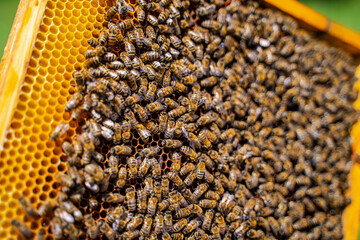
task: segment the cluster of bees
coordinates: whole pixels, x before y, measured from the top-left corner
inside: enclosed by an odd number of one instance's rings
[[[68,160],[67,173],[56,176],[61,185],[57,201],[47,200],[37,211],[22,197],[20,201],[28,215],[34,218],[50,216],[50,231],[56,239],[70,238],[110,239],[339,239],[343,237],[341,219],[342,210],[351,202],[344,194],[348,187],[347,176],[351,167],[350,129],[358,116],[352,106],[358,94],[353,90],[355,68],[351,58],[339,50],[313,40],[309,34],[299,28],[294,20],[279,13],[262,7],[256,1],[190,0],[165,0],[155,1],[139,0],[135,8],[123,0],[118,0],[105,14],[106,25],[98,39],[88,41],[92,48],[85,53],[86,60],[83,69],[74,73],[77,91],[68,102],[65,109],[74,121],[86,116],[81,132],[71,142],[63,141],[63,151]],[[12,225],[18,228],[25,238],[31,238],[31,233],[22,222],[14,220]],[[69,126],[61,123],[50,137],[55,140],[65,134]],[[36,235],[41,240],[46,234],[41,231]]]

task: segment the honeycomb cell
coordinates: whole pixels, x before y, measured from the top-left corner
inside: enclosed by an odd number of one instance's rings
[[[8,208],[4,204],[0,204],[0,219],[15,217],[24,221],[24,212],[19,210],[17,198],[21,194],[30,199],[33,206],[37,206],[48,198],[55,198],[57,194],[57,186],[54,176],[57,172],[65,170],[65,165],[58,160],[61,155],[61,147],[49,140],[49,134],[58,123],[64,121],[69,121],[69,115],[63,114],[63,108],[70,91],[70,83],[73,70],[79,68],[84,59],[81,55],[87,48],[87,41],[92,35],[100,33],[93,25],[96,20],[99,10],[103,13],[106,6],[105,2],[91,1],[48,1],[46,3],[43,17],[36,36],[33,51],[31,55],[23,86],[20,90],[18,102],[14,111],[14,116],[7,133],[0,156],[3,161],[0,162],[1,177],[0,182],[0,200],[12,203],[12,208]],[[16,233],[8,223],[1,225],[0,239],[15,239]],[[48,226],[48,222],[44,224],[36,220],[30,227],[35,232],[41,229],[43,225]],[[22,172],[14,179],[12,184],[8,184],[6,180],[10,174]],[[74,135],[77,124],[71,126],[68,136]],[[46,239],[53,239],[49,234]],[[44,231],[49,232],[46,226]]]

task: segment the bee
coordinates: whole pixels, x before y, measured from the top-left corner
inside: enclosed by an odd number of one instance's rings
[[[183,234],[188,234],[194,231],[199,227],[201,226],[202,222],[202,221],[198,219],[195,219],[191,220],[183,230],[182,229]]]
[[[160,56],[158,52],[154,51],[148,51],[140,55],[140,59],[144,62],[151,62],[159,59]]]
[[[127,206],[130,212],[131,210],[132,212],[136,210],[136,205],[135,192],[133,188],[127,188],[126,191],[126,196]]]
[[[133,217],[127,225],[126,228],[126,230],[132,232],[142,224],[144,220],[144,216],[142,214],[138,214],[134,217]]]
[[[217,201],[215,200],[204,199],[199,201],[199,206],[202,208],[216,208],[217,206]]]
[[[191,172],[190,172],[184,180],[184,184],[189,187],[189,185],[190,187],[196,178],[196,175],[194,171],[193,171]]]
[[[133,157],[129,157],[127,161],[128,173],[131,178],[136,178],[138,173],[138,161]]]
[[[54,129],[54,131],[51,136],[51,139],[55,141],[57,139],[66,133],[66,132],[69,128],[69,125],[62,122]]]
[[[144,222],[140,231],[140,235],[143,237],[149,236],[150,233],[153,220],[151,215],[149,214],[147,214],[144,219]]]
[[[172,4],[170,4],[169,7],[170,12],[173,18],[178,19],[180,18],[180,13],[176,7]]]
[[[159,115],[159,131],[161,132],[165,132],[167,127],[168,117],[167,113],[165,112],[161,112]]]
[[[222,26],[222,24],[217,21],[213,20],[206,20],[201,23],[202,28],[203,27],[214,31],[219,31]]]
[[[196,170],[197,179],[199,179],[199,180],[204,178],[205,170],[205,168],[206,166],[204,161],[199,161],[197,165]]]
[[[138,21],[142,23],[145,21],[146,15],[145,11],[143,9],[140,5],[137,5],[136,8],[136,13]]]
[[[171,169],[177,172],[179,172],[181,167],[181,155],[179,153],[175,152],[174,154],[173,152],[172,159],[173,157],[172,162]]]
[[[116,232],[103,220],[99,220],[97,224],[98,228],[102,234],[103,234],[110,240],[114,240],[116,235]]]
[[[193,161],[195,161],[198,157],[198,155],[196,151],[195,151],[191,148],[187,146],[182,146],[180,149],[181,152],[187,156]]]
[[[52,210],[56,205],[56,204],[57,203],[52,200],[47,200],[43,202],[40,206],[38,210],[38,215],[42,217],[49,215]]]
[[[172,181],[177,188],[182,188],[184,185],[184,183],[177,173],[177,172],[173,170],[174,171],[169,172],[167,175],[168,179]]]
[[[153,217],[155,215],[158,202],[158,198],[154,197],[150,197],[148,202],[148,206],[147,211],[149,215],[150,213]]]
[[[172,81],[172,83],[171,84],[176,91],[182,93],[187,91],[187,87],[183,84],[177,81]]]
[[[167,175],[163,175],[162,178],[161,184],[162,196],[164,197],[168,197],[169,193],[169,179],[165,176]]]
[[[207,183],[203,183],[203,184],[198,185],[194,191],[193,194],[194,195],[196,199],[200,198],[201,194],[202,195],[208,190],[209,186]]]
[[[122,138],[123,142],[129,142],[130,140],[131,135],[130,131],[131,129],[131,125],[129,121],[123,121],[122,124]]]
[[[125,50],[128,55],[131,58],[129,59],[133,59],[134,58],[136,53],[136,49],[135,47],[128,38],[125,38],[124,41],[125,46]]]
[[[148,23],[155,27],[159,26],[158,25],[158,18],[153,15],[149,14],[148,13],[147,18]],[[153,41],[155,41],[154,39]]]
[[[153,134],[155,134],[159,133],[159,125],[152,121],[148,121],[146,124],[146,128]]]
[[[140,136],[142,141],[146,143],[147,142],[148,142],[150,135],[151,137],[151,132],[143,125],[141,124],[137,124],[137,129],[138,133]]]
[[[93,39],[87,41],[90,46],[95,47],[99,45],[99,42],[95,40],[91,40]]]
[[[30,239],[31,237],[31,232],[29,228],[22,222],[19,221],[15,219],[12,219],[11,221],[11,225],[15,228],[16,228],[19,233],[20,233],[22,237],[26,239]]]
[[[121,60],[125,65],[126,68],[131,69],[132,67],[132,61],[128,54],[126,54],[128,53],[124,51],[122,52],[121,52],[119,56]],[[126,76],[128,75],[125,71]]]
[[[150,146],[150,147],[142,149],[140,153],[139,154],[140,156],[145,157],[152,157],[158,154],[160,150],[160,148],[156,146]]]
[[[172,109],[178,108],[180,105],[175,101],[169,98],[165,98],[164,103],[166,106]]]
[[[150,160],[147,158],[145,158],[142,162],[139,169],[138,176],[141,178],[143,178],[146,174],[148,171],[150,167]]]
[[[145,99],[147,101],[153,102],[154,100],[155,95],[157,87],[156,83],[154,82],[150,82],[148,88],[148,90],[146,94]]]
[[[115,144],[119,144],[121,142],[122,132],[122,128],[120,124],[119,123],[115,123],[114,128],[114,133],[113,140]]]
[[[63,239],[63,229],[61,219],[59,217],[55,217],[51,219],[50,223],[51,231],[55,239],[58,240]],[[24,235],[25,239],[29,239],[31,234],[30,229],[29,232],[30,233],[28,238],[25,237]],[[27,230],[26,232],[28,232]],[[16,225],[16,222],[15,223]]]
[[[112,225],[116,220],[121,218],[126,214],[125,212],[125,208],[122,206],[120,206],[115,208],[110,211],[109,212],[106,219],[106,223],[110,225]]]
[[[181,106],[168,112],[169,119],[170,118],[174,118],[178,117],[182,115],[186,112],[186,108],[183,106]]]
[[[177,232],[179,232],[188,224],[188,220],[185,218],[183,218],[181,219],[172,226],[172,231],[176,233]]]
[[[146,38],[148,38],[153,42],[155,42],[157,37],[157,35],[153,27],[149,25],[146,28]],[[156,17],[154,20],[157,22],[157,21]]]
[[[164,9],[159,15],[158,18],[158,22],[161,23],[165,22],[169,17],[170,15],[170,11],[168,9]]]
[[[118,8],[117,9],[117,5],[115,5],[109,9],[105,12],[104,18],[106,21],[110,21],[117,12]]]
[[[118,26],[120,30],[121,29],[126,30],[133,28],[134,24],[133,19],[127,19],[122,21],[121,21]]]
[[[158,235],[159,234],[163,232],[164,232],[164,218],[163,214],[159,213],[158,212],[155,218],[155,224],[154,233]]]
[[[73,157],[75,154],[75,150],[74,146],[70,143],[66,141],[65,140],[62,146],[63,152],[69,157]]]
[[[212,144],[211,143],[207,137],[207,135],[206,131],[202,130],[201,130],[198,135],[198,138],[202,144],[202,148],[203,147],[207,149],[211,148]]]
[[[132,148],[130,146],[124,145],[117,145],[113,147],[112,147],[110,151],[111,154],[121,155],[125,155],[126,156],[131,154],[132,152]]]
[[[152,169],[152,174],[153,178],[158,179],[160,178],[161,174],[161,170],[162,158],[160,157],[159,161],[154,158],[153,157],[150,161]]]
[[[173,94],[175,89],[171,86],[166,87],[162,88],[157,91],[157,97],[159,98],[163,98],[168,96],[172,94]]]
[[[170,204],[170,202],[168,198],[163,200],[159,203],[158,208],[159,212],[161,212],[169,208]]]
[[[182,146],[182,142],[180,140],[176,140],[167,139],[163,140],[161,144],[163,144],[161,145],[167,148],[180,148]]]

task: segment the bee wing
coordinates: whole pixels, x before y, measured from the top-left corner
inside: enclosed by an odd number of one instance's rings
[[[188,138],[188,133],[184,125],[182,128],[182,131],[185,138]]]

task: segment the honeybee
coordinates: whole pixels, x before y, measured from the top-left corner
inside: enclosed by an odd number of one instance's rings
[[[138,21],[142,23],[145,21],[146,15],[145,11],[143,9],[140,5],[137,5],[136,8],[136,13]]]
[[[174,109],[179,107],[179,104],[175,101],[169,98],[165,98],[164,103],[168,108]]]
[[[95,47],[99,45],[99,42],[95,40],[92,39],[87,41],[90,46]]]
[[[194,219],[192,220],[191,220],[183,230],[183,234],[188,234],[192,232],[196,229],[201,226],[202,222],[202,221],[198,219]]]
[[[124,30],[131,29],[134,25],[133,19],[128,19],[121,21],[118,25],[119,28]]]
[[[181,219],[172,226],[172,231],[176,233],[176,232],[180,232],[188,223],[188,220],[186,218],[182,218],[184,219]]]
[[[167,175],[163,175],[162,178],[161,184],[162,194],[163,197],[168,197],[169,193],[169,181],[167,177],[165,176]]]
[[[204,161],[199,161],[197,165],[196,170],[197,179],[199,179],[199,180],[204,178],[205,170],[206,166]]]
[[[135,192],[133,188],[127,188],[126,191],[126,196],[127,206],[130,212],[131,210],[132,212],[136,210],[136,205]]]
[[[118,219],[124,218],[122,217],[127,214],[124,212],[126,211],[124,207],[123,206],[119,206],[109,211],[109,212],[106,219],[106,224],[107,222],[110,226],[111,225]]]
[[[66,132],[69,128],[69,125],[64,123],[65,122],[61,122],[54,130],[54,131],[51,135],[51,139],[54,141],[66,133]]]
[[[142,141],[146,143],[147,142],[148,142],[150,135],[151,137],[151,132],[143,125],[141,124],[137,124],[137,129],[138,133],[140,136]]]
[[[136,178],[138,173],[138,161],[133,157],[129,157],[127,161],[128,173],[131,178]]]
[[[166,106],[162,105],[160,102],[152,102],[154,103],[150,103],[146,106],[148,111],[151,112],[162,111],[166,109]]]
[[[150,161],[152,169],[152,177],[156,179],[159,179],[161,176],[161,170],[162,158],[160,157],[159,161],[154,158],[153,157]]]
[[[175,152],[174,154],[173,152],[172,158],[173,158],[172,160],[171,169],[177,172],[179,172],[181,167],[181,155],[179,153]]]
[[[146,128],[153,134],[155,134],[159,133],[159,125],[152,121],[148,121],[146,124]]]
[[[193,194],[194,195],[196,199],[200,198],[200,196],[204,194],[207,190],[209,187],[210,186],[206,183],[204,183],[199,185],[198,185],[194,191]]]
[[[133,64],[131,59],[127,53],[128,52],[122,51],[124,52],[121,52],[119,56],[121,60],[125,65],[126,68],[130,69],[132,68],[132,64]],[[127,76],[127,73],[126,75],[124,74],[121,75]]]
[[[145,99],[147,101],[153,102],[154,100],[155,95],[157,87],[156,83],[154,82],[150,82],[148,88],[148,90],[146,94]]]
[[[158,18],[153,15],[149,14],[147,16],[147,20],[149,23],[150,24],[153,26],[157,27],[158,25]]]
[[[180,148],[182,146],[182,142],[180,140],[176,140],[167,139],[163,140],[161,144],[163,144],[161,145],[167,148]]]
[[[131,125],[129,121],[123,121],[122,124],[122,138],[123,142],[129,142],[130,140],[131,135],[130,131],[131,129]]]
[[[196,178],[196,174],[193,170],[192,172],[190,172],[184,180],[184,184],[189,187],[189,185],[190,187]]]
[[[184,114],[186,112],[186,108],[183,106],[181,106],[177,108],[172,110],[169,113],[168,111],[168,116],[171,118],[175,118],[180,116]]]
[[[148,51],[140,55],[140,59],[144,62],[151,62],[159,59],[160,56],[158,52],[154,51]]]
[[[187,206],[187,207],[179,209],[175,214],[175,216],[174,214],[175,218],[180,219],[178,218],[183,218],[188,217],[192,214],[191,207]]]
[[[63,238],[63,229],[61,219],[59,217],[55,217],[51,219],[50,223],[51,231],[53,235],[56,240],[59,240]],[[26,236],[25,238],[27,239]],[[30,236],[29,237],[30,239]]]
[[[134,58],[136,53],[136,49],[134,45],[132,43],[128,38],[124,38],[125,50],[128,55],[131,58],[129,59],[133,59]]]
[[[117,5],[115,5],[109,9],[105,12],[104,18],[106,21],[110,21],[117,12],[118,10]]]
[[[98,228],[102,234],[103,234],[110,240],[114,240],[116,235],[116,232],[103,220],[99,220],[97,224]]]
[[[159,212],[161,212],[169,208],[170,204],[170,202],[168,198],[163,200],[159,203],[158,208]]]
[[[26,239],[30,239],[31,237],[31,232],[29,228],[22,222],[19,221],[15,219],[12,219],[11,221],[11,225],[15,228],[16,228],[19,233],[20,233],[22,237]]]
[[[47,200],[43,202],[40,206],[38,210],[38,215],[42,217],[49,215],[52,210],[56,205],[56,202],[52,200]]]
[[[154,197],[150,197],[148,203],[148,205],[147,212],[153,216],[155,215],[157,207],[158,202],[158,198]]]
[[[202,147],[207,148],[205,149],[211,148],[212,145],[210,141],[207,137],[207,135],[206,131],[202,130],[201,130],[198,135],[198,138],[202,144]]]
[[[167,174],[168,179],[172,181],[177,188],[182,188],[184,184],[184,183],[177,173],[176,171],[172,171]]]
[[[110,151],[111,154],[120,155],[124,155],[126,156],[131,154],[132,152],[132,148],[130,146],[124,145],[117,145],[113,147],[112,147]]]
[[[147,214],[144,219],[144,222],[140,231],[140,235],[144,237],[150,236],[149,235],[150,233],[153,220],[151,215],[149,214]]]
[[[147,158],[145,158],[142,162],[139,169],[138,176],[141,178],[143,178],[146,174],[148,171],[150,167],[150,160]]]
[[[155,227],[154,232],[155,234],[159,234],[163,232],[164,232],[164,218],[163,214],[159,213],[158,212],[155,218]]]
[[[104,30],[100,32],[99,43],[102,45],[106,45],[108,39],[109,33],[107,29],[104,29]]]
[[[150,147],[142,149],[140,153],[139,152],[140,156],[145,157],[153,157],[159,153],[160,149],[159,147],[155,146],[150,146]]]
[[[182,153],[189,157],[192,161],[195,161],[198,157],[198,155],[196,151],[195,151],[191,148],[187,146],[182,146],[180,149]]]

